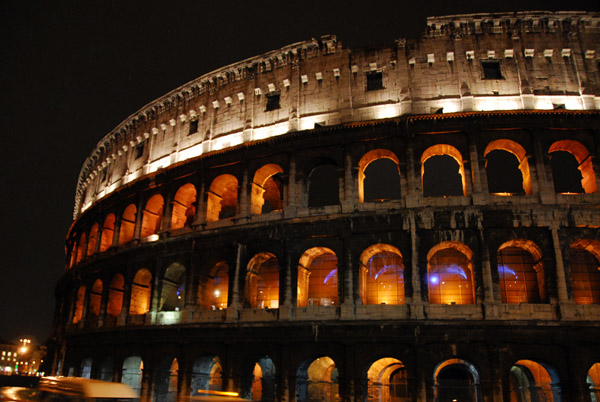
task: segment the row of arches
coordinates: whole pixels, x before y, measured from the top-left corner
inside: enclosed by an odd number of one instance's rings
[[[497,252],[497,278],[502,302],[511,304],[530,303],[543,303],[548,301],[547,277],[540,248],[532,241],[525,239],[515,239],[502,243]],[[427,284],[429,304],[474,304],[476,300],[473,261],[473,252],[466,244],[455,241],[445,241],[434,246],[427,254]],[[405,303],[405,267],[400,249],[388,244],[374,244],[363,251],[359,258],[359,291],[361,304],[385,304],[396,305]],[[314,247],[305,251],[298,261],[296,281],[296,307],[319,306],[339,305],[338,274],[338,257],[334,251],[325,247]],[[600,241],[580,239],[572,243],[569,255],[569,263],[574,302],[578,304],[600,304]],[[270,252],[262,252],[253,256],[247,264],[244,283],[245,307],[278,309],[280,300],[280,264],[278,258]],[[230,284],[234,279],[227,263],[223,261],[216,264],[207,277],[198,283],[196,303],[208,310],[226,309],[229,304]],[[163,272],[158,295],[158,311],[180,311],[186,305],[186,280],[188,273],[181,263],[173,263]],[[110,281],[108,291],[104,292],[102,279],[96,279],[90,288],[87,310],[90,317],[98,317],[101,313],[103,295],[106,295],[106,315],[116,317],[121,314],[125,291],[125,279],[121,273],[116,273]],[[129,315],[145,314],[151,307],[153,281],[151,271],[143,267],[135,273],[130,286]],[[78,290],[72,323],[77,323],[82,319],[87,287],[83,284]]]
[[[101,362],[97,370],[92,370],[93,359],[87,358],[82,361],[78,371],[82,377],[91,378],[93,371],[98,379],[109,381],[120,381],[129,385],[141,395],[149,396],[148,400],[171,402],[186,399],[186,392],[190,396],[214,394],[227,390],[226,376],[221,359],[216,354],[199,357],[193,362],[190,373],[182,373],[177,358],[162,359],[151,375],[151,380],[144,380],[144,362],[140,356],[129,356],[124,359],[119,372],[115,372],[115,362],[111,356]],[[399,358],[387,356],[375,360],[362,373],[363,394],[359,399],[366,402],[399,402],[416,400],[418,391],[414,375]],[[564,400],[561,390],[561,380],[553,367],[542,361],[523,359],[514,362],[508,374],[508,400],[516,402],[559,402]],[[481,377],[479,370],[469,361],[455,357],[439,362],[435,367],[432,378],[434,397],[436,401],[470,401],[475,402],[483,400],[481,381],[491,381]],[[301,402],[340,401],[340,371],[333,358],[324,355],[303,360],[295,371],[295,400]],[[275,363],[268,355],[246,361],[241,366],[236,392],[242,397],[254,401],[274,401],[278,399],[277,390],[278,375]],[[594,363],[589,369],[585,380],[591,400],[595,401],[600,395],[600,363]],[[70,367],[68,375],[76,375],[75,367]],[[152,387],[150,393],[143,387]]]
[[[197,187],[191,183],[187,183],[178,188],[166,207],[164,194],[153,194],[142,207],[131,203],[119,214],[111,213],[105,216],[102,223],[94,223],[89,230],[81,230],[79,236],[73,231],[68,266],[72,266],[95,254],[107,251],[110,247],[126,244],[135,238],[150,239],[160,233],[192,227],[195,223],[216,221],[233,217],[240,212],[240,191],[240,182],[234,174],[221,174],[213,179],[203,198],[199,200]],[[509,139],[498,139],[489,143],[483,152],[489,192],[498,195],[528,195],[533,193],[532,179],[526,150],[521,144]],[[463,156],[456,147],[446,144],[437,144],[426,149],[421,156],[421,174],[422,191],[425,196],[467,196],[467,178]],[[572,140],[559,140],[549,147],[548,154],[556,192],[569,194],[584,193],[596,193],[597,187],[591,155],[582,143]],[[365,153],[358,163],[358,202],[381,202],[401,198],[404,178],[400,171],[400,160],[394,153],[386,149],[376,149]],[[281,210],[292,201],[284,197],[287,179],[281,166],[272,163],[259,167],[252,177],[248,213],[255,215]],[[309,208],[340,204],[340,167],[333,159],[321,158],[314,160],[306,182],[306,204]],[[197,214],[198,208],[202,209],[202,214]]]

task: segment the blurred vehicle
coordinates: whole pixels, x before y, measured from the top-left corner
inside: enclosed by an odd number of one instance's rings
[[[110,382],[72,377],[44,377],[40,382],[36,401],[41,402],[132,402],[139,401],[139,397],[135,391],[127,385],[122,383]]]
[[[235,392],[220,391],[208,390],[199,390],[199,395],[195,395],[185,399],[190,401],[209,402],[248,402],[250,400],[239,397],[239,394]]]
[[[38,390],[24,387],[2,387],[0,390],[0,401],[37,401]]]

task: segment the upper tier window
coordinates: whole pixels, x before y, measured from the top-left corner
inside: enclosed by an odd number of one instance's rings
[[[500,66],[500,61],[486,60],[481,62],[483,73],[483,79],[503,79]]]
[[[367,74],[366,72],[367,87],[367,91],[369,91],[383,89],[382,72],[368,72]]]

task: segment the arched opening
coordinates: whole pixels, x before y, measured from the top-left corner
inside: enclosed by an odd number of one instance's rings
[[[395,154],[385,149],[377,149],[368,152],[359,160],[358,171],[359,198],[360,202],[367,202],[374,201],[381,202],[401,198],[401,187],[400,178],[399,161]]]
[[[86,246],[86,234],[82,233],[79,239],[79,240],[76,253],[76,264],[79,264],[84,259]]]
[[[532,189],[530,171],[525,149],[519,144],[511,140],[503,139],[490,142],[484,152],[486,172],[488,181],[489,192],[498,195],[507,195],[532,194]]]
[[[400,360],[389,357],[376,360],[369,368],[367,374],[367,394],[365,398],[367,402],[408,402],[412,400],[405,367]]]
[[[172,207],[171,230],[180,229],[184,227],[190,227],[194,221],[196,210],[197,192],[195,186],[190,183],[187,183],[178,189],[174,198]]]
[[[119,235],[119,245],[125,244],[129,242],[133,239],[137,209],[134,204],[130,204],[124,211],[121,219]]]
[[[459,196],[466,195],[466,181],[462,156],[457,149],[449,145],[444,144],[440,144],[428,148],[421,157],[421,173],[424,196]]]
[[[297,292],[298,307],[315,306],[330,306],[338,304],[338,261],[337,257],[333,251],[324,247],[315,247],[306,251],[300,259],[298,269],[298,294]]]
[[[572,243],[569,254],[569,263],[574,301],[578,304],[600,304],[600,240],[581,239]]]
[[[124,290],[124,277],[120,274],[115,274],[110,283],[108,291],[107,312],[108,316],[116,317],[120,314],[122,310]]]
[[[296,397],[298,402],[319,402],[323,401],[336,402],[340,400],[339,392],[338,371],[334,361],[329,356],[323,356],[311,361],[309,360],[303,362],[299,367],[297,371],[297,382]]]
[[[363,304],[387,304],[396,305],[405,303],[404,274],[404,269],[402,257],[400,251],[396,248],[390,245],[384,244],[375,244],[366,249],[360,256],[360,291],[361,299]]]
[[[111,381],[113,380],[114,372],[114,361],[112,357],[107,357],[101,364],[99,368],[99,370],[98,379],[104,381]]]
[[[251,212],[256,215],[273,211],[281,210],[283,207],[283,177],[282,179],[283,170],[279,165],[273,164],[268,164],[257,170],[253,178],[251,194]]]
[[[569,140],[562,140],[556,142],[551,145],[548,152],[550,159],[555,189],[556,193],[596,193],[597,187],[591,156],[586,147],[577,141]]]
[[[140,269],[135,276],[131,288],[131,294],[129,315],[135,315],[144,314],[148,311],[150,306],[152,273],[146,269]]]
[[[215,221],[228,218],[235,216],[237,207],[238,181],[235,177],[229,174],[225,174],[219,176],[214,179],[207,194],[207,213],[206,217],[207,221]]]
[[[103,284],[101,280],[97,279],[94,283],[91,289],[89,299],[88,310],[88,314],[90,314],[90,318],[97,318],[100,314],[101,305],[103,288]]]
[[[561,402],[559,382],[554,370],[549,369],[541,364],[530,360],[519,360],[510,368],[510,393],[511,401],[520,402],[538,401],[542,402]]]
[[[90,231],[87,248],[87,256],[91,256],[95,253],[96,249],[98,234],[99,227],[97,223],[94,223]]]
[[[140,356],[129,356],[124,360],[122,368],[122,375],[121,382],[128,385],[133,389],[140,395],[142,388],[142,380],[143,362]]]
[[[209,302],[208,309],[215,310],[227,309],[229,282],[229,268],[226,262],[223,261],[215,265],[211,273],[211,277],[208,282],[207,290]]]
[[[100,243],[100,252],[104,252],[112,246],[114,233],[115,221],[115,215],[111,213],[105,219],[103,226]]]
[[[87,358],[82,361],[80,369],[81,377],[82,378],[90,379],[91,377],[92,364],[92,360],[91,358]]]
[[[142,219],[141,236],[143,238],[150,236],[159,232],[160,230],[164,204],[164,199],[160,194],[156,194],[148,200],[143,211]]]
[[[328,159],[320,161],[318,165],[313,168],[308,176],[308,207],[318,207],[339,204],[339,181],[338,166],[332,161]]]
[[[206,391],[220,391],[223,389],[222,366],[218,357],[214,356],[206,356],[196,360],[193,365],[191,377],[191,396],[206,394]]]
[[[261,401],[270,402],[275,401],[276,385],[276,369],[274,364],[270,357],[265,356],[255,360],[249,360],[245,362],[242,368],[240,381],[241,397],[247,399],[254,401]]]
[[[429,302],[433,304],[475,304],[475,299],[473,273],[471,260],[473,253],[467,246],[459,242],[451,241],[443,242],[432,248],[428,254],[428,280]]]
[[[80,322],[82,318],[83,312],[83,308],[85,296],[86,289],[85,286],[80,286],[80,287],[77,293],[77,298],[75,302],[75,307],[73,317],[73,321],[72,319],[73,324],[76,324]]]
[[[455,358],[456,359],[450,359],[438,365],[434,373],[435,391],[436,401],[444,402],[457,401],[462,401],[475,402],[479,400],[479,374],[473,365],[463,360]]]
[[[67,258],[68,262],[68,267],[72,268],[75,264],[76,257],[77,253],[77,244],[74,240],[71,246],[71,251],[70,256],[69,254]]]
[[[522,239],[507,241],[498,249],[498,271],[502,301],[504,303],[518,304],[521,303],[539,303],[546,300],[546,293],[545,278],[542,260],[541,250],[531,241]]]
[[[185,302],[185,267],[178,263],[173,263],[166,270],[162,281],[161,288],[160,311],[179,311],[183,309]]]
[[[251,259],[248,265],[246,279],[246,298],[251,308],[268,308],[275,309],[279,308],[279,264],[277,259],[272,253],[259,253]]]
[[[589,370],[587,375],[586,382],[589,386],[590,398],[592,402],[600,402],[600,363],[595,363]]]
[[[177,359],[173,359],[172,361],[164,361],[157,369],[154,380],[154,391],[152,394],[152,402],[175,402],[177,399],[178,375],[179,367]]]

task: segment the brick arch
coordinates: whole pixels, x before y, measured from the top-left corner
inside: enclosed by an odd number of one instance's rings
[[[96,221],[92,226],[90,230],[88,238],[87,251],[86,255],[89,257],[90,256],[95,255],[98,238],[99,225]]]
[[[299,259],[297,287],[297,303],[299,307],[305,307],[308,305],[320,305],[329,306],[338,304],[338,261],[336,253],[331,249],[324,247],[314,247],[305,251]]]
[[[262,252],[255,255],[249,262],[247,266],[245,295],[247,303],[253,308],[278,308],[279,304],[279,263],[277,258],[274,254],[267,252]]]
[[[235,215],[238,201],[238,181],[236,177],[230,174],[224,174],[216,177],[212,182],[208,192],[207,193],[207,212],[206,217],[207,221],[216,221],[230,217]]]
[[[484,151],[484,158],[491,152],[495,150],[503,150],[511,153],[518,159],[519,163],[518,167],[522,175],[522,179],[523,189],[527,195],[532,194],[532,190],[531,175],[528,161],[525,149],[517,142],[507,139],[499,139],[491,142],[487,145]]]
[[[125,244],[133,240],[137,211],[136,205],[132,203],[127,206],[121,216],[120,228],[119,237],[119,245]]]
[[[595,193],[597,190],[597,185],[591,156],[587,148],[579,142],[574,140],[561,140],[553,143],[549,148],[548,153],[559,151],[564,151],[573,155],[579,164],[578,169],[581,173],[582,178],[581,183],[585,193]]]
[[[186,183],[178,189],[174,197],[172,205],[171,230],[180,229],[184,227],[189,227],[193,222],[196,212],[196,208],[195,206],[197,198],[197,191],[195,186],[191,183]]]
[[[142,212],[142,223],[140,237],[145,238],[158,233],[160,229],[162,219],[164,204],[164,199],[161,194],[155,194],[149,198]]]
[[[278,210],[282,208],[281,197],[281,189],[279,189],[273,179],[273,176],[283,173],[283,169],[278,164],[268,164],[263,166],[256,171],[252,182],[251,199],[251,213],[257,215],[262,213],[265,202],[268,201],[275,204],[271,210]]]
[[[401,252],[395,247],[388,244],[380,243],[372,245],[363,251],[359,257],[360,265],[359,293],[363,304],[404,304],[405,300],[404,277],[404,266]],[[376,261],[372,261],[371,258],[379,256]]]
[[[472,250],[463,243],[456,241],[444,241],[434,246],[427,254],[427,272],[429,301],[433,304],[474,304],[476,301],[474,281],[474,272],[472,260],[473,254]]]
[[[101,237],[100,238],[100,246],[99,251],[104,252],[108,250],[112,245],[114,236],[115,222],[116,219],[114,214],[110,212],[106,217],[103,224]]]
[[[365,201],[364,187],[364,183],[366,178],[365,171],[370,164],[375,161],[379,159],[386,159],[390,160],[394,162],[398,168],[398,176],[400,175],[399,166],[400,163],[398,157],[392,152],[386,149],[374,149],[364,154],[360,160],[358,164],[358,186],[359,200],[361,203]],[[400,184],[398,180],[398,187]]]
[[[525,239],[512,239],[502,244],[498,249],[498,272],[500,283],[500,290],[503,303],[537,303],[544,302],[547,297],[547,286],[545,276],[541,250],[533,241]]]
[[[464,197],[467,195],[467,189],[465,172],[462,154],[460,152],[457,148],[447,144],[438,144],[430,147],[425,150],[421,156],[421,180],[423,184],[423,178],[425,174],[425,162],[432,157],[437,156],[446,155],[452,157],[457,163],[459,167],[459,171],[458,172],[461,177],[462,189]]]

